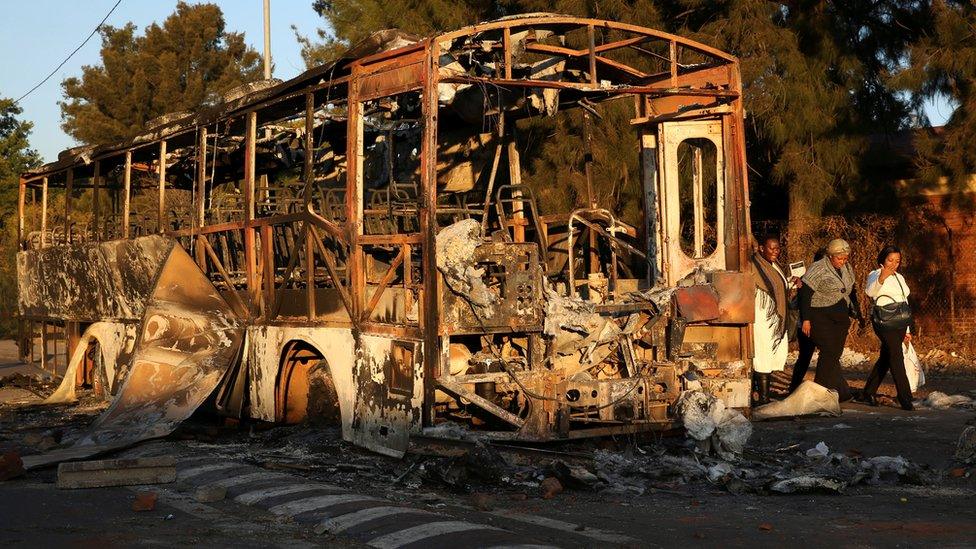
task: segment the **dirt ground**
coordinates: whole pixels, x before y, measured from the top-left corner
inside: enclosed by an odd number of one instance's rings
[[[325,426],[270,427],[256,424],[228,424],[200,414],[167,439],[147,443],[175,456],[206,455],[323,481],[396,502],[449,513],[460,519],[494,524],[556,546],[770,546],[795,545],[857,547],[976,546],[976,467],[953,459],[961,432],[976,421],[974,408],[931,409],[920,406],[917,411],[849,404],[840,417],[812,417],[755,423],[745,454],[730,463],[696,453],[683,434],[654,435],[551,445],[528,449],[501,445],[449,444],[422,439],[402,461],[381,457],[343,442],[336,428]],[[163,502],[150,518],[127,509],[134,492],[124,488],[65,491],[54,490],[55,470],[47,469],[0,484],[0,539],[15,545],[178,545],[239,546],[235,533],[248,532],[245,546],[299,546],[321,542],[307,528],[282,524],[257,511],[239,505],[218,507],[222,522],[189,513]],[[106,406],[88,395],[76,406],[36,407],[36,402],[54,387],[41,382],[25,387],[24,383],[0,385],[0,451],[40,452],[86,426]],[[842,489],[779,493],[770,488],[779,479],[805,473],[843,482]],[[976,377],[931,375],[919,398],[934,390],[950,394],[974,394]],[[879,456],[902,457],[905,471],[880,473],[867,464]],[[544,498],[548,477],[561,478],[562,491]],[[612,542],[595,535],[583,536],[590,531],[617,533]],[[858,385],[863,374],[850,372],[851,385]],[[817,444],[826,444],[826,456],[816,456]],[[357,545],[354,541],[335,539],[329,542]],[[888,383],[881,391],[894,395]]]

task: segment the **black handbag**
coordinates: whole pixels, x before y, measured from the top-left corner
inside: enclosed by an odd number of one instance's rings
[[[875,304],[872,310],[872,322],[876,328],[883,331],[906,330],[912,323],[912,312],[903,287],[897,274],[893,274],[901,289],[902,295],[905,301],[894,301],[893,297],[884,295],[879,295],[875,300]],[[879,305],[878,302],[882,297],[888,297],[893,302],[883,305]]]

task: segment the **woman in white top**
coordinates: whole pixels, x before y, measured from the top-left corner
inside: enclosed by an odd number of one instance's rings
[[[877,361],[867,380],[861,399],[871,405],[877,406],[875,394],[889,369],[897,389],[897,399],[903,410],[913,410],[913,398],[904,363],[903,344],[911,341],[912,337],[910,328],[886,329],[874,323],[874,329],[881,343],[881,350]],[[907,302],[910,291],[904,277],[897,272],[901,261],[901,250],[895,246],[887,246],[879,252],[878,260],[879,268],[868,274],[865,292],[873,301],[876,306]]]

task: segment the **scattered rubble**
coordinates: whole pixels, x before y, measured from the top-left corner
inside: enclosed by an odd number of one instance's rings
[[[225,499],[227,490],[226,487],[217,485],[205,485],[197,488],[194,493],[194,498],[197,502],[204,503],[210,503],[220,501]]]
[[[932,391],[921,403],[927,407],[940,410],[956,407],[960,407],[969,408],[976,407],[976,403],[973,398],[965,395],[958,394],[954,395],[950,395],[937,391]]]
[[[15,452],[7,452],[0,455],[0,481],[4,481],[21,476],[25,473],[22,460],[19,454]]]
[[[976,463],[976,426],[971,425],[965,428],[960,436],[955,454],[955,459],[961,462],[968,464]]]
[[[769,403],[753,410],[752,418],[758,421],[781,417],[792,417],[808,415],[818,415],[837,416],[841,415],[841,409],[837,392],[822,386],[808,379],[800,384],[794,392],[782,400]]]
[[[774,492],[786,494],[801,493],[834,493],[838,494],[843,492],[845,485],[838,481],[823,477],[817,476],[798,476],[776,482],[770,486],[770,490]]]
[[[117,459],[60,463],[58,467],[57,487],[61,489],[70,489],[171,483],[176,481],[176,460],[171,456],[127,459]]]
[[[491,309],[498,297],[488,289],[483,279],[484,270],[476,267],[473,261],[476,249],[481,242],[481,225],[477,220],[468,218],[439,230],[436,237],[436,249],[437,267],[443,273],[446,283],[454,293],[465,298],[471,305],[480,309],[479,313],[483,313],[487,316],[492,316]]]
[[[137,493],[132,504],[132,510],[135,512],[145,512],[154,510],[158,496],[156,492],[148,491]]]
[[[547,477],[541,482],[540,487],[543,499],[551,499],[565,490],[559,480],[554,477]]]
[[[723,459],[733,460],[741,455],[752,432],[751,423],[737,410],[726,408],[724,401],[710,394],[700,391],[685,391],[677,401],[678,414],[689,436],[699,442],[698,449],[707,454],[713,452]]]

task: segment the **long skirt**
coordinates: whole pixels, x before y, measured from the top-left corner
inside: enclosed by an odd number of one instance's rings
[[[784,329],[780,331],[777,338],[777,330],[782,320],[776,310],[775,300],[764,291],[757,289],[755,303],[755,320],[753,332],[754,353],[753,364],[753,371],[757,373],[768,373],[784,370],[788,352],[788,340]]]

